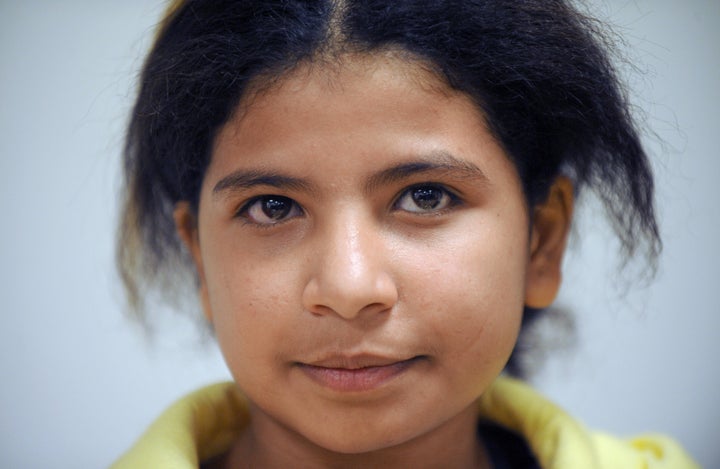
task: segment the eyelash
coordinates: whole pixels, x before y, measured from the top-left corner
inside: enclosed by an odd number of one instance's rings
[[[269,194],[254,197],[247,201],[236,213],[235,217],[243,219],[244,223],[261,228],[270,228],[288,221],[305,213],[303,209],[291,198],[283,196]],[[282,219],[269,222],[260,222],[253,219],[251,212],[256,206],[258,210],[264,211],[263,207],[258,204],[272,202],[270,201],[288,203],[291,205],[287,208],[287,212]],[[266,218],[272,219],[272,216],[265,213]],[[288,219],[287,213],[292,214]]]
[[[435,183],[420,183],[407,188],[400,192],[393,204],[393,208],[399,209],[417,215],[438,215],[460,204],[461,200],[455,193],[441,184]],[[437,203],[443,203],[446,205],[438,209],[432,206],[428,211],[421,209],[416,211],[399,208],[405,197],[411,196],[419,191],[425,191],[426,195],[431,191],[436,191],[440,192],[441,200]],[[412,202],[417,206],[416,200]]]
[[[462,203],[461,199],[452,191],[441,184],[435,183],[419,183],[404,189],[396,196],[392,204],[393,209],[420,216],[429,216],[441,214]],[[235,218],[242,219],[244,223],[261,228],[271,228],[291,220],[305,213],[301,206],[290,197],[268,194],[254,197],[245,202],[235,214]],[[290,204],[281,216],[282,218],[267,222],[258,221],[256,216],[251,215],[251,211],[255,209],[264,212],[258,215],[272,219],[260,204],[274,202]],[[433,191],[437,191],[440,198],[436,203],[443,206],[439,208],[431,207],[426,210],[418,205],[416,200],[405,198],[414,196],[431,196]],[[413,210],[402,207],[404,201],[410,200],[419,210]]]

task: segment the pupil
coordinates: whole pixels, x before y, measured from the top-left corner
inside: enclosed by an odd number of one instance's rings
[[[287,200],[283,198],[268,198],[263,201],[262,206],[262,210],[265,215],[269,218],[275,220],[280,219],[284,217],[288,214],[291,207]]]
[[[442,198],[442,193],[437,188],[427,187],[415,189],[413,192],[412,196],[415,203],[419,208],[426,209],[432,209],[438,206]]]

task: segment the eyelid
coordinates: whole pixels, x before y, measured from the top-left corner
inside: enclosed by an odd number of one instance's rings
[[[437,215],[462,204],[463,201],[456,191],[450,188],[445,184],[437,182],[422,182],[413,184],[401,190],[393,200],[392,205],[392,209],[398,209],[398,205],[401,200],[412,191],[422,188],[434,188],[443,191],[450,199],[449,206],[440,209],[423,212],[423,211],[412,212],[408,211],[406,212],[418,215]]]
[[[244,224],[255,227],[262,228],[271,228],[289,221],[301,215],[304,215],[305,211],[299,203],[290,197],[277,194],[266,193],[251,197],[243,202],[238,209],[234,211],[233,218],[241,220]],[[288,200],[292,205],[291,211],[295,209],[300,212],[298,215],[290,216],[283,219],[265,223],[255,221],[248,216],[249,210],[256,204],[267,198],[274,198]]]

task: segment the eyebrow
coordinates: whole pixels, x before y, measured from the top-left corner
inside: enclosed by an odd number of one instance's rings
[[[238,170],[222,178],[213,188],[213,194],[218,195],[223,193],[247,190],[257,186],[267,186],[299,191],[311,192],[312,188],[311,184],[303,179],[284,175],[274,171],[254,170]]]
[[[380,187],[398,182],[423,173],[439,173],[443,176],[458,180],[475,180],[486,184],[489,180],[483,171],[473,163],[460,159],[445,151],[438,151],[422,156],[415,160],[402,163],[383,169],[367,178],[365,185],[365,190],[368,194]],[[249,169],[236,171],[222,178],[213,188],[213,194],[218,196],[223,193],[247,190],[257,186],[267,186],[296,191],[315,192],[315,186],[305,179],[287,175],[274,171]]]
[[[490,181],[483,171],[473,163],[460,159],[445,151],[437,151],[429,154],[415,161],[400,164],[384,169],[368,178],[365,190],[369,193],[375,189],[384,185],[388,185],[423,173],[439,173],[443,176],[458,180],[476,180],[485,184]]]

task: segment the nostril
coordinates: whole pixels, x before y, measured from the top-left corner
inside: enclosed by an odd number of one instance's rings
[[[384,303],[377,302],[366,306],[359,313],[370,313],[374,314],[383,313],[389,312],[392,308],[393,305],[389,305]]]
[[[315,316],[321,316],[333,314],[337,314],[332,309],[327,306],[320,304],[313,304],[315,305],[306,306],[305,309],[309,312]]]
[[[390,277],[382,273],[378,273],[375,281],[355,282],[340,281],[336,278],[319,275],[308,282],[303,293],[303,307],[315,316],[334,314],[347,319],[352,319],[359,315],[377,314],[391,310],[397,301],[398,293],[395,284]]]

